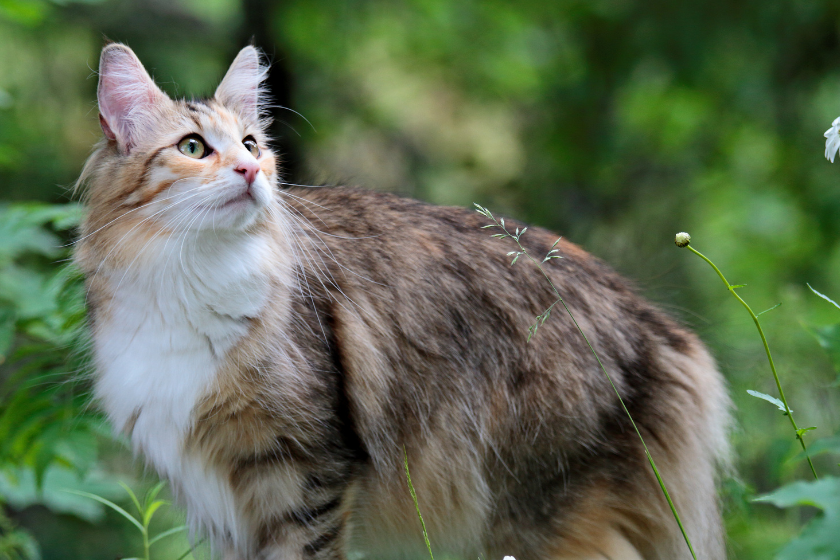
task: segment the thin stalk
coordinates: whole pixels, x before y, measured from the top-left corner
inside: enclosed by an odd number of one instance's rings
[[[431,560],[434,560],[425,524],[420,511],[416,493],[411,480],[408,463],[407,452],[404,445],[403,447],[404,453],[404,466],[409,488],[415,507],[418,516],[421,524],[424,538]]]
[[[705,261],[713,268],[732,295],[744,306],[752,318],[760,335],[781,400],[785,408],[785,414],[789,419],[804,453],[813,475],[815,479],[819,479],[816,471],[806,447],[803,436],[798,427],[795,421],[791,410],[786,399],[769,347],[768,343],[757,315],[753,311],[750,307],[736,292],[736,288],[727,281],[725,277],[715,264],[707,257],[692,247],[688,244],[687,248]]]
[[[187,551],[182,554],[177,560],[185,560],[190,554],[194,552],[195,548],[196,548],[202,544],[203,544],[206,539],[202,537],[202,539],[195,543],[195,545],[190,547]]]
[[[693,558],[697,560],[696,554],[672,499],[651,455],[645,441],[638,428],[613,381],[587,337],[583,331],[552,281],[545,271],[540,262],[533,258],[520,242],[518,236],[511,235],[504,226],[499,225],[507,235],[514,239],[523,254],[535,264],[549,284],[557,299],[552,306],[559,301],[564,308],[588,346],[605,376],[609,382],[633,428],[642,444],[645,454],[656,477],[663,494],[670,508]]]

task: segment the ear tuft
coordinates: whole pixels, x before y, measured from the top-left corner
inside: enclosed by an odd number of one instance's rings
[[[261,97],[263,92],[261,86],[267,75],[267,67],[262,63],[259,51],[252,46],[247,46],[241,50],[231,65],[222,81],[214,94],[215,99],[228,108],[238,113],[243,117],[258,123],[259,119]]]
[[[102,130],[106,137],[117,142],[120,148],[127,154],[136,145],[143,135],[150,132],[152,114],[156,105],[167,98],[150,77],[133,51],[126,46],[118,43],[111,43],[104,48],[101,55],[99,69],[98,100]]]

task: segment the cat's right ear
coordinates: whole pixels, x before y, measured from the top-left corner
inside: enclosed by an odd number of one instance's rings
[[[99,68],[98,99],[100,123],[104,134],[110,140],[116,141],[121,151],[127,155],[151,125],[150,118],[155,105],[168,98],[156,85],[132,50],[124,45],[113,42],[104,48],[101,55]]]

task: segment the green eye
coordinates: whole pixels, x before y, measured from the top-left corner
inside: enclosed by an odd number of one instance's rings
[[[244,145],[254,157],[258,159],[261,154],[259,147],[256,141],[252,137],[248,136],[243,141]]]
[[[206,146],[202,138],[196,135],[191,135],[182,139],[177,146],[180,152],[189,157],[197,159],[201,159],[210,153],[210,151]]]

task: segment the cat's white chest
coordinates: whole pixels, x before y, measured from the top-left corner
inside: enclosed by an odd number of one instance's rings
[[[198,463],[184,452],[184,442],[191,430],[195,406],[214,389],[215,378],[226,353],[248,330],[248,318],[256,316],[264,303],[268,287],[261,266],[265,247],[256,241],[241,246],[216,250],[211,260],[200,254],[186,265],[159,270],[147,277],[138,275],[127,281],[114,274],[121,283],[96,329],[94,340],[98,372],[96,392],[116,430],[129,433],[134,449],[143,454],[161,476],[171,480],[187,501],[198,522],[213,529],[235,532],[235,510],[228,484],[215,475],[211,468]]]

